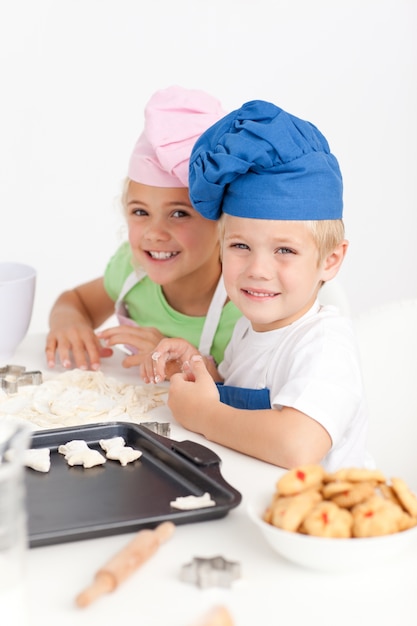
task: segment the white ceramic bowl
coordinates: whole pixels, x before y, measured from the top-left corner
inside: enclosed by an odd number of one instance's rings
[[[36,270],[32,266],[17,262],[0,262],[0,366],[4,366],[10,363],[18,346],[25,336],[28,330],[32,315],[34,301],[36,281]]]
[[[273,526],[263,521],[262,516],[272,497],[272,492],[261,494],[248,505],[247,511],[250,518],[273,550],[286,559],[301,566],[316,570],[332,572],[340,572],[376,566],[393,559],[406,550],[413,548],[417,551],[417,527],[401,532],[385,536],[366,538],[322,538],[289,532]]]

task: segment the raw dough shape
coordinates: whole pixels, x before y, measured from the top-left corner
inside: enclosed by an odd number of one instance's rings
[[[37,471],[47,473],[50,469],[51,464],[50,457],[50,448],[32,448],[23,451],[23,463],[25,466]],[[11,449],[6,451],[5,456],[4,454],[6,460],[11,461],[14,455],[14,450]]]
[[[107,460],[99,451],[91,449],[84,440],[73,440],[63,445],[58,446],[58,453],[63,454],[69,466],[81,465],[85,468],[90,468],[95,466],[104,464]]]
[[[136,460],[142,456],[142,452],[134,449],[130,447],[122,447],[118,448],[111,448],[106,454],[107,458],[111,460],[118,460],[122,466],[126,466],[127,464]]]
[[[111,460],[118,460],[122,466],[126,466],[127,464],[136,460],[142,455],[142,452],[125,445],[125,440],[121,436],[108,439],[103,439],[99,441],[101,447],[106,453],[106,457]]]
[[[23,458],[25,466],[26,466],[36,471],[43,472],[49,472],[51,466],[50,453],[50,448],[39,448],[37,449],[29,449],[24,451],[24,456]]]
[[[107,439],[100,439],[99,443],[102,449],[106,452],[115,447],[117,448],[125,446],[125,441],[123,437],[119,436]]]
[[[215,506],[216,503],[211,498],[210,494],[207,492],[200,496],[196,496],[192,495],[186,496],[180,497],[182,496],[177,497],[175,500],[170,502],[170,506],[177,509],[184,510],[189,510],[208,507]]]

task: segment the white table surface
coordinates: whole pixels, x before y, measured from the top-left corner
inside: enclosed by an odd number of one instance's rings
[[[92,582],[94,573],[133,537],[133,533],[29,549],[27,554],[25,583],[28,613],[27,626],[110,626],[123,623],[142,624],[146,626],[195,626],[212,607],[221,604],[228,608],[237,626],[287,625],[307,625],[314,626],[366,624],[371,626],[400,623],[404,626],[417,625],[417,548],[386,565],[343,574],[326,574],[305,569],[287,562],[271,550],[260,533],[247,516],[246,505],[258,489],[273,488],[283,470],[212,443],[184,429],[175,423],[167,407],[152,410],[153,420],[171,422],[171,438],[178,440],[194,440],[212,449],[222,458],[221,471],[226,481],[242,493],[242,503],[223,519],[178,526],[170,540],[161,546],[155,555],[112,593],[104,596],[82,610],[74,604],[76,595]],[[181,566],[195,558],[219,556],[241,563],[242,576],[228,588],[211,587],[206,589],[181,581],[179,575]],[[44,336],[29,334],[16,353],[12,363],[47,372],[44,354]],[[139,383],[137,370],[126,370],[121,365],[122,355],[118,353],[103,363],[102,372],[125,382]]]

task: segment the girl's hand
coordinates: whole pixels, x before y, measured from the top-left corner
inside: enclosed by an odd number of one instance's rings
[[[66,368],[77,367],[84,370],[89,369],[96,370],[100,369],[100,361],[102,357],[110,357],[114,350],[101,344],[94,331],[110,317],[114,310],[114,303],[108,295],[104,287],[104,281],[101,277],[62,293],[57,299],[53,306],[49,317],[50,331],[47,337],[45,351],[48,367],[55,367],[56,354],[61,365]]]
[[[176,338],[164,338],[159,343],[154,350],[147,355],[142,361],[140,369],[140,373],[145,383],[159,383],[170,377],[173,372],[178,372],[182,371],[184,364],[189,361],[194,356],[199,355],[198,350],[191,344],[184,339]]]
[[[103,341],[106,347],[121,345],[131,346],[137,350],[137,353],[128,356],[123,360],[122,365],[127,368],[135,366],[141,365],[148,355],[153,352],[159,343],[165,337],[156,328],[150,327],[142,327],[126,325],[121,325],[105,329],[97,333],[97,337]]]
[[[100,362],[101,358],[110,356],[114,353],[112,349],[103,346],[91,327],[87,324],[81,322],[51,330],[47,336],[45,352],[48,367],[53,368],[56,364],[56,355],[60,364],[67,369],[74,367],[84,370],[90,369],[97,370],[100,368]]]

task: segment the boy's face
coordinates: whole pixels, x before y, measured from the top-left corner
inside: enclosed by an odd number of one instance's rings
[[[336,274],[343,259],[345,249],[337,251],[331,254],[319,264],[319,253],[312,235],[306,224],[302,222],[254,219],[242,218],[224,215],[224,235],[222,251],[224,281],[229,297],[246,317],[251,321],[254,330],[262,332],[287,326],[304,315],[314,303],[322,281],[330,280]]]

